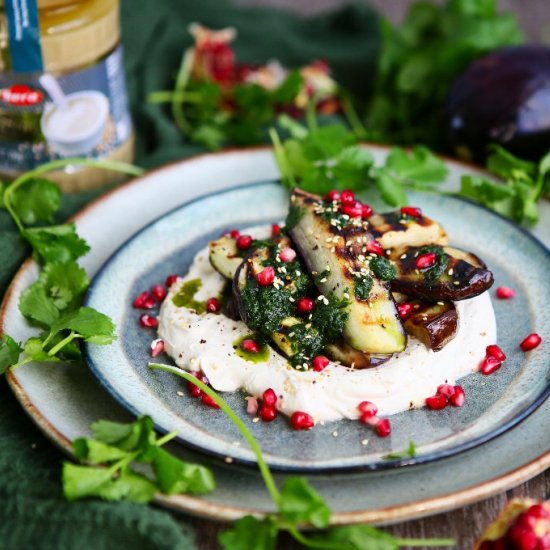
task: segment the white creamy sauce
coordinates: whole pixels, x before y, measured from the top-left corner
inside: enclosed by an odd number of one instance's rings
[[[356,371],[333,362],[321,372],[295,370],[282,355],[269,348],[269,361],[254,363],[238,356],[233,347],[236,340],[252,333],[243,322],[232,320],[221,314],[197,314],[191,309],[175,306],[172,299],[184,282],[201,278],[202,286],[194,298],[200,302],[219,295],[226,281],[210,264],[207,247],[199,252],[185,278],[173,285],[161,309],[159,320],[159,336],[165,341],[165,350],[175,361],[178,366],[190,371],[203,371],[213,388],[222,392],[233,392],[241,388],[249,395],[260,397],[267,388],[272,388],[279,397],[276,407],[287,416],[296,411],[306,412],[313,416],[316,422],[359,418],[357,406],[361,401],[371,401],[378,406],[380,416],[392,415],[405,410],[424,406],[426,397],[433,395],[441,383],[453,384],[460,378],[479,369],[487,345],[496,343],[496,323],[489,293],[456,303],[459,320],[457,336],[436,354],[410,335],[406,350],[394,356],[380,367]],[[265,238],[265,227],[248,232]]]

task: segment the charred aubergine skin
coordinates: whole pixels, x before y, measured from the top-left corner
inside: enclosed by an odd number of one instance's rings
[[[336,202],[327,204],[319,197],[294,188],[291,196],[291,203],[288,221],[289,232],[319,290],[324,294],[334,293],[337,297],[349,300],[348,316],[343,333],[344,338],[354,349],[373,354],[389,354],[402,351],[406,348],[407,338],[387,283],[373,276],[369,268],[370,257],[365,248],[374,238],[368,229],[368,222],[342,215]]]

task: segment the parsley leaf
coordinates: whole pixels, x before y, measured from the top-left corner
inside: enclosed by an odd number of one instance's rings
[[[266,518],[262,520],[257,519],[252,516],[246,516],[236,522],[233,528],[222,533],[219,537],[219,541],[225,550],[275,550],[278,530],[278,526],[272,518]]]
[[[62,194],[58,185],[50,180],[40,178],[29,181],[23,186],[15,190],[12,199],[14,208],[22,221],[25,225],[32,225],[38,223],[53,223],[55,214],[59,209],[61,205],[61,198]]]
[[[9,367],[17,362],[22,351],[20,346],[13,338],[8,335],[3,335],[0,339],[0,374],[3,374]]]

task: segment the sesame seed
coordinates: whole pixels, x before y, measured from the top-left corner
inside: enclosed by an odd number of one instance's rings
[[[324,295],[323,296],[322,294],[318,296],[317,299],[318,301],[322,301],[325,298]]]
[[[333,437],[338,437],[338,433],[337,431],[333,431],[332,434]]]
[[[419,251],[416,251],[414,255],[415,258],[418,257],[419,253]]]
[[[231,457],[228,456],[224,458],[225,462],[229,464],[233,463],[234,459]]]
[[[459,285],[460,283],[460,281],[456,280],[457,281],[453,281],[454,286],[455,285]]]
[[[176,392],[178,396],[184,396],[184,393],[182,391],[178,391]]]
[[[364,439],[361,441],[361,445],[365,446],[368,445],[369,440],[368,439]]]
[[[440,301],[436,303],[438,304],[437,305],[443,306],[445,305],[444,302]]]
[[[290,295],[289,300],[292,304],[293,303],[295,302],[295,299],[291,296]]]
[[[324,283],[327,282],[327,278],[325,277],[321,279],[320,282],[320,283]]]
[[[406,259],[407,255],[408,254],[402,254],[400,257],[400,259]]]
[[[259,422],[260,418],[259,420],[259,417],[256,417],[252,419],[252,422],[255,423]]]
[[[405,220],[399,220],[399,223],[403,225],[407,225],[408,222]]]
[[[453,275],[454,271],[453,267],[452,269],[451,267],[448,271],[448,275],[451,276]]]

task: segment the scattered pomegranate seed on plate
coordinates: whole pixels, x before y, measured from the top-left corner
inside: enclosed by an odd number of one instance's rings
[[[513,288],[506,286],[499,286],[496,290],[496,296],[500,299],[510,299],[515,297],[516,296],[516,292]]]
[[[241,348],[245,351],[249,352],[250,353],[257,353],[260,351],[260,347],[258,343],[255,340],[251,339],[245,339],[241,344]]]
[[[454,393],[450,396],[449,400],[451,405],[455,407],[461,407],[465,404],[466,395],[464,390],[461,386],[457,385],[454,388]]]
[[[426,403],[427,407],[433,410],[440,410],[446,408],[448,404],[448,397],[442,394],[436,394],[436,395],[426,398]]]
[[[272,224],[272,236],[274,237],[280,234],[281,232],[281,226],[278,224]]]
[[[376,426],[376,431],[379,437],[388,437],[391,433],[391,424],[389,419],[385,418],[386,419],[381,419],[377,425]]]
[[[206,405],[213,408],[218,409],[220,408],[218,404],[213,400],[213,398],[208,395],[203,393],[201,397],[202,402]]]
[[[161,302],[166,298],[167,292],[167,291],[164,285],[160,284],[156,284],[152,287],[151,292],[152,296],[153,295],[157,302]]]
[[[231,238],[236,239],[240,236],[240,231],[236,229],[234,229],[229,232]]]
[[[485,375],[489,375],[493,373],[499,369],[502,365],[502,361],[501,361],[495,357],[491,356],[487,356],[481,363],[480,368],[481,373]]]
[[[156,328],[158,325],[158,319],[155,317],[145,313],[140,316],[139,321],[140,325],[145,328]]]
[[[318,356],[317,356],[313,359],[312,364],[313,369],[317,372],[321,372],[323,370],[329,365],[330,361],[326,356],[320,355]]]
[[[139,309],[151,309],[156,306],[156,301],[153,295],[149,291],[144,291],[136,298],[133,304],[133,307]]]
[[[244,250],[249,249],[254,241],[250,235],[240,235],[236,240],[236,244],[238,249]]]
[[[486,355],[494,357],[503,363],[506,359],[506,355],[498,345],[489,345],[486,349]]]
[[[260,418],[265,422],[270,422],[274,420],[277,416],[277,411],[275,407],[273,406],[263,405],[260,410],[259,413]]]
[[[440,394],[445,396],[449,399],[455,392],[455,387],[449,384],[443,384],[439,386],[437,390],[437,394]]]
[[[538,347],[542,343],[542,338],[536,333],[532,333],[523,340],[520,344],[521,349],[525,352],[532,350]]]
[[[363,401],[358,405],[358,409],[362,414],[364,416],[375,416],[378,412],[378,407],[373,403],[369,401]]]
[[[275,392],[272,388],[268,388],[268,389],[264,391],[263,396],[262,398],[265,405],[268,406],[273,407],[276,405],[277,401],[277,396]]]
[[[212,297],[207,300],[206,306],[206,310],[211,313],[218,313],[221,309],[221,305],[219,301],[216,297]]]
[[[291,423],[294,429],[299,430],[308,430],[314,427],[315,423],[313,417],[307,413],[299,411],[297,411],[292,414],[291,419]]]
[[[175,274],[172,274],[168,276],[165,283],[166,287],[170,288],[179,278],[179,276]]]
[[[154,340],[151,344],[151,353],[152,357],[156,357],[162,353],[164,352],[165,348],[164,341],[161,339],[156,339],[158,340]]]

